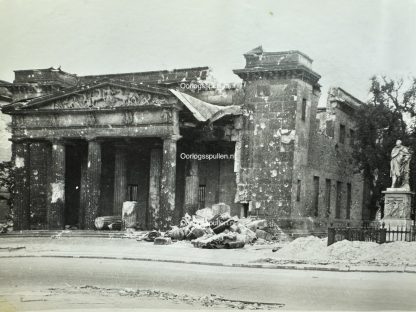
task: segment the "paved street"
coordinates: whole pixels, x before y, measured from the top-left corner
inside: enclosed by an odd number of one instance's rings
[[[154,298],[121,296],[116,293],[103,295],[91,288],[91,294],[86,288],[81,293],[77,287],[89,285],[103,288],[122,289],[128,288],[139,289],[152,289],[177,294],[186,294],[197,297],[213,294],[220,295],[227,299],[284,304],[280,309],[325,310],[414,310],[416,306],[416,298],[413,293],[416,286],[416,274],[408,273],[379,273],[333,272],[219,267],[215,266],[120,260],[73,259],[55,258],[2,258],[0,262],[0,306],[11,311],[29,310],[50,309],[100,309],[113,307],[118,309],[145,308],[197,309],[203,306],[196,304],[192,305]]]

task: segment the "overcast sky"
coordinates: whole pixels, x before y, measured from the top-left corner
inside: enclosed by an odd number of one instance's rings
[[[370,76],[377,74],[386,74],[393,77],[410,77],[416,74],[416,0],[350,0],[224,1],[198,1],[176,0],[172,1],[106,0],[38,0],[34,1],[0,0],[0,79],[12,81],[14,69],[43,68],[61,65],[63,70],[80,75],[153,70],[200,66],[211,66],[215,77],[222,82],[239,81],[231,70],[245,66],[242,54],[259,45],[268,51],[300,50],[314,59],[313,69],[323,76],[320,81],[326,90],[328,86],[340,86],[361,99],[366,99]]]

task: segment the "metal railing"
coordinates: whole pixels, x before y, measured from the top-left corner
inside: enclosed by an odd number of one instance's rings
[[[330,246],[336,242],[344,240],[355,241],[359,241],[376,242],[380,244],[388,242],[399,241],[416,241],[416,226],[404,226],[390,227],[386,228],[384,223],[380,224],[375,223],[368,226],[365,225],[361,227],[334,227],[332,226],[328,227],[328,238],[327,245]]]

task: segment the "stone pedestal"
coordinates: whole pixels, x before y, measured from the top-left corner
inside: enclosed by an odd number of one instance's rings
[[[389,188],[383,192],[385,195],[384,216],[382,220],[385,224],[386,227],[404,227],[408,227],[412,225],[411,215],[412,199],[415,193],[408,190],[409,189],[395,188]]]

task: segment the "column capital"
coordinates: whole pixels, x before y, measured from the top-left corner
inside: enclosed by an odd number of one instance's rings
[[[21,137],[11,137],[13,138],[9,138],[8,140],[13,143],[29,143],[29,140],[27,138]]]
[[[100,143],[104,140],[103,139],[95,136],[87,136],[83,138],[88,142],[95,142]]]
[[[174,134],[172,135],[168,135],[160,137],[163,138],[161,139],[165,141],[166,140],[175,141],[175,142],[181,139],[182,137],[182,136],[178,134]]]
[[[64,138],[58,137],[56,138],[54,138],[48,139],[49,142],[53,144],[58,144],[65,145],[65,143],[66,143]]]
[[[128,148],[129,144],[124,142],[115,142],[113,145],[115,149],[123,151],[124,150]]]

